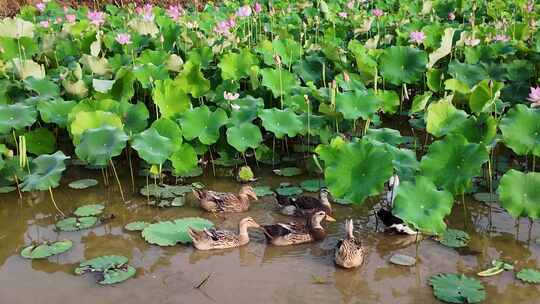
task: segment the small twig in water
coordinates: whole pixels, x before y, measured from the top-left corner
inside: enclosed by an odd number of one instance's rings
[[[198,285],[194,286],[195,289],[199,289],[204,285],[207,283],[210,278],[212,274],[213,273],[209,273],[206,277],[206,278],[201,281]]]

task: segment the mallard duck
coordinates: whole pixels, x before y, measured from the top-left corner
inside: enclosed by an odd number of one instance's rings
[[[418,232],[411,228],[400,219],[392,214],[392,210],[394,202],[400,182],[398,175],[393,175],[389,180],[388,185],[388,189],[386,195],[386,206],[381,207],[376,213],[377,217],[381,220],[388,230],[401,234],[414,235],[418,234]]]
[[[279,223],[272,225],[264,225],[263,227],[267,241],[272,244],[278,246],[286,246],[324,240],[326,236],[326,232],[321,223],[323,220],[336,221],[330,217],[323,211],[318,211],[310,216],[312,217],[306,219],[306,224],[292,223],[284,224],[286,223]]]
[[[193,192],[195,196],[200,202],[201,207],[206,210],[212,212],[244,212],[248,210],[250,206],[250,199],[257,200],[258,198],[254,190],[251,186],[246,185],[241,188],[238,194],[194,189]]]
[[[282,207],[280,211],[283,215],[291,216],[304,217],[309,216],[318,211],[324,211],[329,217],[332,213],[332,207],[329,200],[329,193],[326,188],[322,188],[319,194],[319,198],[314,197],[310,196],[300,196],[295,198],[276,194],[276,198],[279,205]]]
[[[248,232],[248,228],[262,228],[252,217],[246,217],[239,222],[238,234],[232,231],[224,230],[206,229],[202,231],[188,228],[188,234],[190,235],[194,247],[199,250],[205,250],[222,249],[238,247],[245,245],[250,241]]]
[[[367,251],[362,245],[361,241],[355,238],[353,234],[353,223],[352,219],[348,219],[350,220],[346,220],[345,225],[347,236],[345,239],[339,241],[336,246],[335,251],[334,258],[335,264],[344,268],[354,268],[359,266],[362,264],[367,253]]]

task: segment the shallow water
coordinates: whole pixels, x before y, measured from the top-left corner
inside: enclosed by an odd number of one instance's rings
[[[269,196],[253,204],[249,213],[229,215],[224,219],[218,219],[198,209],[190,194],[185,207],[164,209],[146,206],[146,197],[131,193],[131,184],[128,176],[122,177],[127,202],[123,203],[115,186],[103,187],[100,172],[71,167],[54,193],[60,208],[67,211],[86,203],[106,202],[105,214],[114,214],[115,218],[95,228],[78,232],[58,232],[54,231],[55,211],[47,193],[25,194],[22,202],[16,193],[0,195],[0,303],[18,304],[43,303],[111,304],[124,303],[338,303],[439,303],[433,296],[428,283],[430,276],[443,272],[461,272],[473,276],[488,265],[492,259],[503,258],[519,262],[519,266],[539,267],[540,246],[533,241],[539,234],[537,223],[529,232],[529,220],[522,220],[519,231],[515,227],[515,221],[495,204],[492,209],[493,226],[489,232],[488,206],[467,199],[467,213],[457,202],[449,222],[450,227],[464,229],[471,234],[469,249],[457,251],[443,246],[432,240],[423,240],[418,248],[419,262],[410,268],[390,264],[388,260],[393,253],[402,253],[414,256],[416,251],[415,237],[392,236],[384,233],[370,214],[374,200],[361,207],[335,206],[336,223],[327,224],[329,235],[325,242],[281,248],[266,245],[262,233],[253,230],[251,243],[243,248],[199,253],[188,246],[160,247],[147,244],[138,233],[123,230],[124,225],[135,220],[155,221],[190,216],[200,216],[212,220],[218,228],[236,229],[237,221],[248,214],[260,223],[269,223],[286,218],[277,214],[275,203]],[[137,270],[136,277],[114,287],[97,286],[91,274],[80,277],[73,275],[73,270],[81,260],[109,254],[125,255]],[[488,292],[487,303],[538,303],[540,295],[539,287],[520,283],[511,271],[501,275],[482,279]],[[368,247],[369,256],[362,268],[354,270],[337,269],[332,261],[333,248],[339,238],[343,236],[343,220],[349,217],[354,218],[355,229]],[[40,261],[25,260],[18,255],[22,248],[33,241],[67,239],[74,241],[74,247],[66,253]],[[193,180],[202,181],[209,189],[236,191],[239,186],[232,178],[207,176]],[[100,186],[84,190],[72,190],[66,186],[69,181],[90,177],[100,180]],[[302,179],[279,178],[266,171],[257,173],[265,184],[276,185],[283,181],[297,182]],[[209,280],[199,289],[193,288],[209,275]],[[141,178],[137,182],[141,187],[146,181]]]

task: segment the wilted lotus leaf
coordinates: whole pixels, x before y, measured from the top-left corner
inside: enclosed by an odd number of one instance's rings
[[[40,100],[37,104],[37,108],[40,114],[42,120],[47,123],[53,123],[61,127],[66,127],[68,119],[68,115],[77,103],[74,101],[66,101],[60,98],[55,98],[53,99],[48,99]]]
[[[119,116],[113,113],[102,111],[94,111],[90,112],[84,111],[80,111],[75,115],[74,119],[71,124],[70,131],[73,137],[75,144],[78,144],[82,135],[86,130],[91,129],[101,128],[107,126],[111,127],[115,127],[119,129],[123,129],[123,125],[121,120]]]
[[[0,37],[6,37],[10,38],[19,39],[24,37],[33,38],[34,36],[34,24],[21,18],[4,18],[0,23]]]
[[[435,64],[435,63],[449,54],[450,54],[452,47],[453,37],[456,30],[456,29],[452,28],[448,28],[444,30],[444,35],[442,38],[441,43],[439,48],[435,50],[430,54],[429,55],[429,61],[427,66],[430,70]]]
[[[445,246],[455,248],[466,247],[470,240],[470,236],[464,231],[459,230],[455,229],[448,229],[441,235],[441,239],[438,241]]]
[[[219,129],[228,122],[227,115],[223,109],[218,108],[213,112],[206,106],[204,105],[190,110],[185,113],[184,114],[181,120],[181,124],[184,136],[187,140],[191,140],[197,138],[205,145],[210,145],[216,142],[219,138]]]
[[[179,149],[170,156],[169,160],[171,161],[174,171],[174,175],[179,176],[184,176],[188,174],[198,168],[198,158],[197,154],[195,150],[192,146],[187,143],[183,143]]]
[[[72,248],[72,241],[68,240],[62,240],[64,241],[50,242],[45,242],[38,244],[29,246],[24,248],[21,252],[21,256],[28,259],[39,259],[46,258],[50,256],[59,254],[67,251]]]
[[[136,271],[132,266],[128,265],[128,259],[123,256],[112,255],[110,256],[103,256],[94,258],[80,263],[78,267],[74,271],[78,276],[89,272],[98,273],[99,277],[97,283],[106,285],[111,284],[119,283],[124,281],[135,275]]]
[[[482,301],[486,298],[486,293],[481,282],[473,278],[470,278],[462,274],[461,275],[455,274],[439,274],[430,278],[430,285],[433,287],[435,296],[440,300],[451,303],[478,303]]]
[[[259,112],[259,116],[262,120],[262,124],[265,129],[272,132],[276,137],[280,139],[287,135],[290,137],[293,137],[302,132],[304,128],[301,119],[292,111],[288,109],[284,110],[281,110],[274,108],[270,109],[264,109]]]
[[[26,145],[27,151],[33,154],[38,155],[52,153],[55,151],[56,145],[56,138],[53,133],[49,130],[45,128],[38,128],[24,134],[26,138]]]
[[[37,63],[30,59],[23,60],[18,58],[13,58],[7,65],[12,71],[14,73],[22,80],[32,77],[36,79],[44,79],[46,75],[45,69],[43,65]]]
[[[299,195],[303,193],[303,191],[300,187],[292,186],[288,186],[284,187],[279,187],[274,190],[280,195],[285,196],[294,196]]]
[[[392,46],[392,47],[385,49],[380,58],[380,70],[382,75],[386,80],[395,85],[400,85],[403,83],[413,83],[419,80],[425,71],[428,60],[425,52],[418,49],[404,46]]]
[[[190,100],[186,93],[182,90],[178,88],[177,84],[171,79],[167,79],[163,80],[158,80],[154,82],[154,87],[152,91],[152,97],[154,102],[158,107],[160,111],[162,117],[171,118],[179,114],[186,112],[190,107]]]
[[[194,98],[198,98],[204,95],[210,88],[210,81],[204,78],[204,76],[200,69],[199,65],[195,64],[190,60],[183,65],[183,71],[179,74],[175,80],[176,88],[183,88],[186,92],[191,94]]]
[[[261,70],[262,78],[262,85],[270,89],[276,99],[277,97],[289,95],[293,88],[297,87],[299,85],[298,80],[295,75],[284,69],[276,69],[266,68]]]
[[[517,155],[522,155],[532,154],[540,158],[540,111],[534,109],[528,108],[525,105],[519,104],[513,107],[503,118],[500,123],[500,128],[502,132],[504,143],[513,150]]]
[[[357,90],[336,94],[336,110],[341,113],[345,119],[355,120],[361,118],[365,120],[371,119],[381,106],[381,100],[374,94],[372,90]]]
[[[149,223],[142,221],[134,221],[136,222],[131,222],[125,225],[124,228],[129,231],[141,231],[149,225],[150,225]]]
[[[296,167],[287,167],[285,168],[277,169],[273,170],[274,173],[281,176],[285,176],[287,177],[299,175],[303,172],[298,168]]]
[[[54,188],[58,186],[62,173],[66,168],[64,161],[69,158],[62,151],[58,151],[53,154],[44,154],[32,160],[30,167],[31,174],[27,175],[23,180],[22,187],[23,185],[23,191],[47,190],[50,188]]]
[[[527,283],[538,284],[540,284],[540,271],[539,271],[535,269],[528,268],[524,268],[516,274],[517,278]]]
[[[302,181],[300,185],[303,190],[310,192],[316,192],[320,190],[321,188],[326,187],[326,184],[324,180],[320,179],[313,179],[309,180]]]
[[[132,147],[138,152],[139,156],[149,164],[158,165],[163,164],[173,153],[175,148],[172,141],[168,138],[161,135],[154,128],[149,128],[141,133],[134,136],[132,142]]]
[[[503,176],[500,181],[498,191],[500,195],[501,204],[512,216],[516,218],[524,216],[534,219],[540,218],[540,173],[534,172],[524,173],[510,168]]]
[[[36,109],[32,106],[19,103],[13,104],[0,104],[0,134],[4,134],[8,133],[13,129],[21,129],[25,127],[30,126],[35,122],[37,117],[37,113]]]
[[[267,186],[257,186],[253,188],[257,196],[260,197],[272,195],[275,193],[271,190],[271,187]]]
[[[106,166],[111,159],[121,154],[126,145],[128,137],[123,130],[116,127],[108,126],[104,126],[99,128],[88,129],[82,134],[80,142],[76,147],[75,152],[79,158],[94,166]]]
[[[98,183],[98,181],[94,179],[81,179],[72,182],[68,184],[69,187],[73,189],[86,189],[97,185]]]
[[[262,141],[262,135],[259,128],[255,125],[251,123],[243,123],[239,125],[231,127],[227,130],[227,142],[232,146],[238,151],[243,153],[249,148],[255,149],[259,146]]]
[[[73,217],[69,217],[59,221],[56,223],[56,227],[60,230],[69,232],[83,230],[83,229],[87,229],[93,226],[98,222],[98,217],[89,216],[87,217],[79,217],[81,218]]]
[[[75,215],[79,217],[94,216],[98,215],[102,213],[104,208],[105,208],[104,205],[100,204],[87,204],[89,205],[84,205],[79,207],[73,212],[74,214]]]
[[[428,107],[427,112],[427,131],[434,136],[439,137],[446,135],[456,129],[460,127],[467,119],[467,114],[465,111],[456,109],[450,100],[444,99],[440,101],[435,103],[431,103]]]
[[[162,246],[173,246],[180,242],[185,244],[191,242],[191,239],[188,233],[188,227],[197,230],[201,230],[213,227],[213,223],[205,219],[196,217],[186,217],[188,218],[183,218],[172,221],[164,221],[149,225],[142,231],[142,235],[145,240],[151,244]]]

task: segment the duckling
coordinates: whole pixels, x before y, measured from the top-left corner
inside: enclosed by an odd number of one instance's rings
[[[399,218],[392,214],[392,210],[394,202],[400,182],[399,178],[396,174],[390,177],[388,184],[389,189],[386,194],[386,201],[387,205],[380,208],[376,213],[377,216],[389,230],[400,234],[415,235],[419,233],[417,231],[412,229]]]
[[[336,265],[340,266],[347,269],[352,268],[359,267],[363,262],[367,253],[367,251],[362,245],[361,241],[355,238],[353,234],[353,223],[352,219],[348,219],[350,220],[346,220],[345,225],[347,234],[347,238],[338,242],[335,249],[334,260]]]
[[[325,188],[321,188],[319,195],[319,199],[311,196],[301,196],[294,198],[289,197],[276,194],[276,198],[279,205],[282,206],[280,212],[285,215],[289,216],[304,217],[309,216],[318,211],[324,211],[329,217],[332,213],[332,207],[329,201],[329,191]]]
[[[231,231],[225,230],[206,229],[202,231],[193,229],[189,226],[188,233],[192,240],[194,247],[199,250],[205,250],[222,249],[238,247],[246,245],[250,241],[248,232],[248,228],[262,228],[252,217],[246,217],[239,222],[238,234]]]
[[[272,225],[264,225],[263,227],[268,243],[278,246],[285,246],[306,243],[324,240],[326,236],[326,232],[321,223],[323,220],[332,221],[336,221],[331,217],[330,217],[323,211],[317,211],[308,218],[306,220],[306,224],[292,223],[287,224],[283,223],[279,223]]]
[[[201,207],[207,211],[215,213],[216,212],[244,212],[250,209],[250,199],[259,200],[254,190],[251,186],[247,185],[241,188],[238,194],[194,189],[193,193],[200,202]]]

